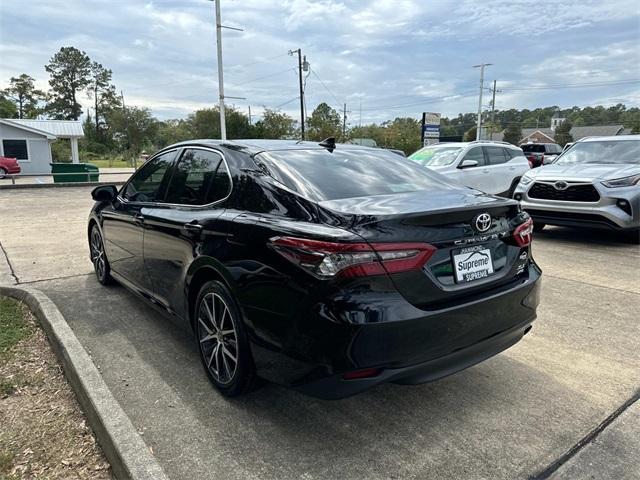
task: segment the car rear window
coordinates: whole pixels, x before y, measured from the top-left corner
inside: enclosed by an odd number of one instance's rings
[[[338,148],[332,152],[325,150],[288,150],[265,152],[255,156],[256,163],[276,180],[292,190],[304,196],[318,201],[418,191],[450,183],[446,178],[396,154],[382,150],[342,150]]]
[[[545,146],[540,144],[526,144],[521,147],[524,152],[543,153],[545,153]]]

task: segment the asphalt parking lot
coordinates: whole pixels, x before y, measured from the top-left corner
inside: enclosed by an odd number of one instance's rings
[[[533,331],[513,348],[481,364],[444,380],[420,386],[387,385],[348,399],[332,402],[316,400],[270,384],[241,399],[225,400],[210,387],[198,360],[195,344],[186,328],[167,319],[121,287],[101,287],[93,276],[86,243],[86,220],[91,203],[90,187],[54,189],[0,190],[0,282],[29,284],[45,292],[55,302],[103,374],[105,381],[169,476],[173,478],[371,478],[470,478],[485,479],[546,478],[547,469],[563,461],[551,478],[640,478],[640,402],[631,403],[640,387],[640,247],[610,233],[551,228],[535,236],[534,256],[544,271],[542,302]],[[571,451],[587,438],[585,446]]]

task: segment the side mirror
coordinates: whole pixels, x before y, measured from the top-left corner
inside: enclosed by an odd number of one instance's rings
[[[478,161],[474,160],[463,160],[459,167],[461,169],[467,168],[474,167],[478,166]]]
[[[93,200],[100,202],[106,202],[114,200],[117,196],[117,189],[115,185],[102,185],[93,189],[91,193]]]

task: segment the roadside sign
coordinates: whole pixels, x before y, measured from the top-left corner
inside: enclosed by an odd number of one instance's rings
[[[439,141],[440,133],[440,113],[427,112],[423,112],[422,121],[422,141],[423,145],[428,145],[436,143]]]

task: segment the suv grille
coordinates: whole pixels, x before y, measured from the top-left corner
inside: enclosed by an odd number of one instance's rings
[[[574,185],[570,186],[564,190],[557,190],[553,184],[539,183],[535,183],[528,193],[528,196],[532,198],[563,201],[590,202],[596,202],[600,200],[600,195],[593,185]]]

